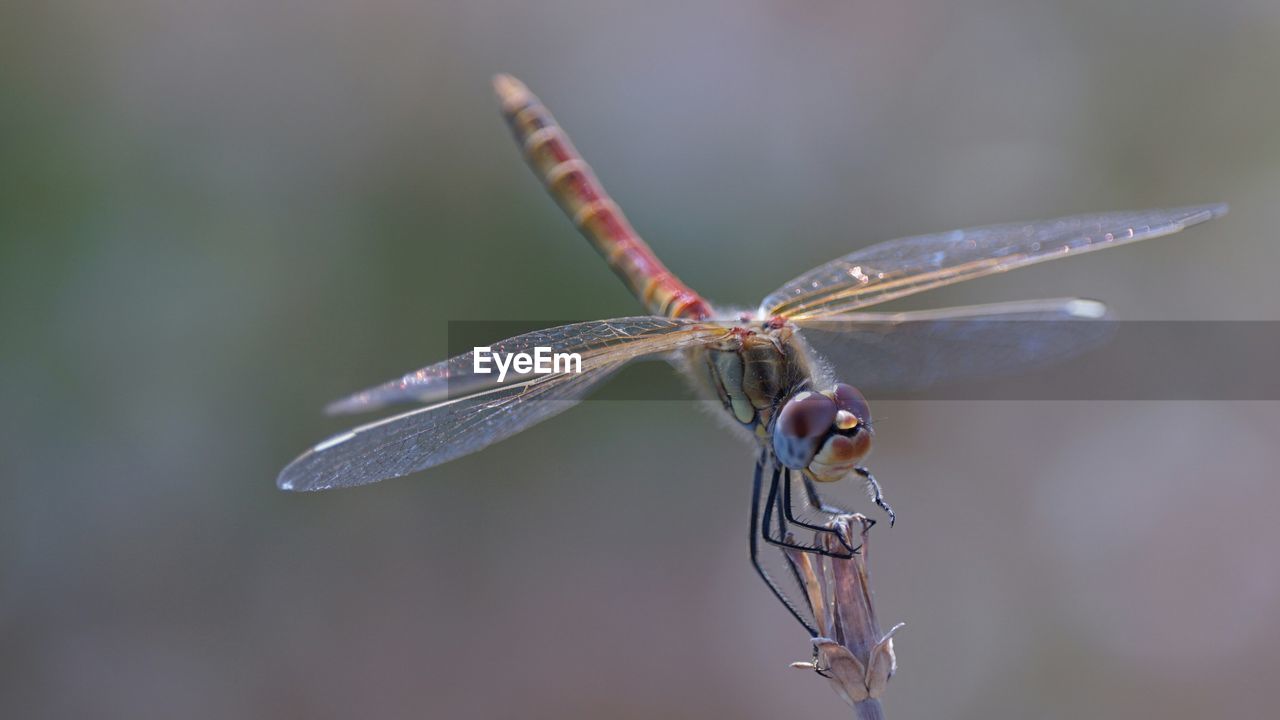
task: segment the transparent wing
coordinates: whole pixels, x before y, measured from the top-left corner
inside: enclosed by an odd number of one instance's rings
[[[597,367],[593,372],[555,377],[548,376],[538,382],[496,388],[477,395],[441,403],[362,426],[324,441],[294,460],[280,474],[277,485],[284,490],[320,490],[361,485],[405,475],[455,459],[506,438],[573,406],[624,363],[617,362]]]
[[[1091,300],[1068,298],[1000,303],[914,312],[886,313],[863,312],[794,321],[814,350],[824,358],[836,379],[854,385],[869,393],[917,390],[951,381],[987,378],[1062,362],[1103,344],[1114,332],[1114,323],[1108,321],[1105,305]]]
[[[1169,234],[1226,214],[1226,205],[1218,204],[1167,209],[1074,216],[1038,222],[1005,224],[897,239],[864,248],[805,273],[764,298],[759,310],[761,319],[780,315],[793,318],[839,313],[905,296],[937,287],[1031,264]]]
[[[579,353],[585,366],[589,360],[605,356],[622,359],[675,349],[686,343],[698,342],[704,335],[693,321],[645,316],[577,323],[528,333],[493,344],[490,350],[504,355],[521,352],[532,352],[535,348],[544,347],[555,353]],[[432,403],[476,393],[497,386],[498,373],[479,374],[474,372],[474,353],[469,352],[409,373],[400,378],[360,392],[330,404],[325,411],[331,414],[364,412],[395,403]],[[506,376],[505,384],[526,380],[533,376],[509,372]]]
[[[289,464],[277,478],[281,490],[316,490],[362,485],[409,474],[461,457],[512,435],[572,407],[623,365],[638,358],[663,355],[693,343],[724,335],[726,328],[708,324],[683,323],[680,330],[651,336],[623,319],[578,325],[594,325],[605,335],[604,325],[612,323],[617,334],[633,327],[635,334],[627,337],[614,335],[607,348],[582,353],[581,371],[513,378],[509,376],[503,384],[492,383],[469,395],[448,400],[349,430],[320,443]],[[441,364],[447,370],[451,361]]]

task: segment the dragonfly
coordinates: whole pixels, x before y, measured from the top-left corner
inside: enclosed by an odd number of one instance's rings
[[[896,517],[875,476],[864,465],[876,431],[864,390],[920,387],[948,378],[997,374],[1036,362],[1066,358],[1095,342],[1106,307],[1097,301],[1075,298],[1007,302],[921,311],[885,312],[867,308],[928,290],[1029,265],[1171,234],[1225,214],[1225,204],[1085,215],[974,228],[902,238],[865,247],[802,274],[766,296],[753,311],[716,307],[672,274],[640,237],[543,103],[514,77],[498,74],[493,83],[504,116],[527,163],[565,213],[646,308],[646,315],[576,323],[527,333],[495,343],[491,352],[512,354],[540,347],[580,356],[580,366],[549,373],[513,372],[504,378],[477,370],[472,352],[438,362],[330,404],[329,413],[366,412],[404,403],[419,407],[342,432],[309,449],[281,471],[277,486],[293,492],[358,486],[419,472],[477,451],[569,409],[631,362],[664,359],[693,380],[708,401],[717,403],[756,448],[750,518],[750,561],[773,592],[814,636],[812,617],[764,566],[761,550],[766,546],[849,556],[858,551],[837,534],[838,544],[796,540],[833,531],[828,520],[845,511],[825,501],[819,487],[844,481],[860,482],[893,524]]]

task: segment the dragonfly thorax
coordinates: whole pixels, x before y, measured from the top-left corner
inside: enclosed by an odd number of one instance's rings
[[[759,330],[737,326],[725,338],[696,350],[695,365],[702,366],[709,384],[731,417],[760,440],[766,440],[775,414],[786,399],[811,383],[811,365],[806,352],[789,327]]]

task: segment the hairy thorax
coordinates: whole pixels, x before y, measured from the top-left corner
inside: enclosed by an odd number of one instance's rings
[[[806,349],[790,327],[765,326],[739,327],[719,342],[696,349],[689,358],[694,370],[701,374],[733,420],[750,431],[757,439],[766,440],[771,421],[780,406],[788,397],[812,384],[812,367]]]

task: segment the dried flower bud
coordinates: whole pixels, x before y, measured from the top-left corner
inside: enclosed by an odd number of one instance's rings
[[[814,654],[812,661],[795,663],[791,666],[814,670],[828,679],[836,690],[864,719],[884,717],[878,702],[897,666],[891,638],[904,625],[898,624],[882,635],[874,613],[867,561],[868,532],[874,522],[861,515],[841,515],[832,520],[831,525],[850,547],[862,547],[849,558],[835,557],[797,550],[787,550],[787,556],[803,584],[817,623],[819,635],[813,638]],[[831,533],[817,533],[815,539],[826,550],[839,555],[844,549]]]

